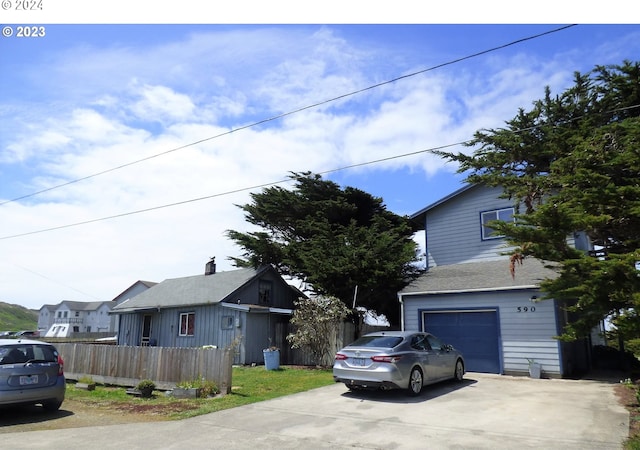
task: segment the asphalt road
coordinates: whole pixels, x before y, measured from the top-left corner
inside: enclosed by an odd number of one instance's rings
[[[107,449],[224,449],[317,449],[334,448],[381,449],[599,449],[621,449],[628,432],[629,414],[616,400],[613,384],[600,381],[578,380],[554,380],[469,373],[463,383],[447,382],[428,387],[418,398],[407,397],[403,392],[350,392],[342,385],[338,384],[298,394],[179,421],[131,424],[2,434],[2,447],[14,449],[64,449],[68,450],[92,448]]]

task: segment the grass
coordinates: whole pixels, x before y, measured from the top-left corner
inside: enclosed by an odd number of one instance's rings
[[[332,384],[334,383],[331,369],[319,369],[282,366],[279,370],[265,370],[264,365],[254,367],[234,367],[232,374],[232,388],[230,394],[210,398],[188,399],[177,399],[165,395],[160,391],[156,391],[152,399],[144,399],[128,395],[125,388],[98,385],[94,391],[76,389],[71,383],[68,387],[66,398],[95,406],[140,412],[151,412],[168,420],[175,420],[195,416],[288,395]]]
[[[9,304],[4,302],[0,302],[0,331],[10,331],[33,330],[37,329],[38,312],[25,308],[19,305]]]

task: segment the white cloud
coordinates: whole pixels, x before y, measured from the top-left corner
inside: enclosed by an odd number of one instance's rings
[[[9,198],[97,173],[106,173],[25,200],[0,205],[0,299],[35,307],[68,299],[78,300],[111,299],[139,278],[154,281],[201,273],[209,257],[216,256],[219,270],[231,269],[226,258],[241,253],[225,236],[226,229],[248,230],[241,210],[234,205],[249,202],[248,188],[284,179],[290,171],[324,171],[463,141],[479,128],[499,126],[542,94],[545,83],[562,88],[571,78],[572,70],[557,59],[534,58],[528,55],[496,56],[474,66],[453,66],[399,81],[236,132],[230,131],[286,112],[357,90],[413,70],[415,62],[425,50],[420,42],[403,54],[386,47],[382,39],[366,44],[351,41],[324,27],[311,32],[305,27],[232,27],[140,44],[113,41],[107,45],[86,44],[55,52],[32,68],[29,88],[38,89],[42,98],[35,108],[16,104],[0,105],[0,175],[16,181],[4,184],[0,197]],[[426,177],[452,168],[430,154],[394,159],[357,171],[403,169]],[[123,217],[9,239],[5,237],[118,215]],[[154,209],[140,214],[125,214],[147,209]],[[148,157],[142,164],[127,164]],[[183,203],[169,208],[157,208],[174,203]]]
[[[195,106],[191,100],[187,95],[177,93],[168,87],[162,86],[154,86],[146,85],[138,86],[134,84],[131,88],[137,95],[137,99],[130,107],[131,111],[140,119],[147,122],[157,121],[164,124],[188,120],[194,113]]]

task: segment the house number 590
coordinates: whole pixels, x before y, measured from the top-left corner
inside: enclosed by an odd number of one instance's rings
[[[517,312],[535,312],[535,307],[533,306],[529,307],[525,306],[523,307],[517,307]]]

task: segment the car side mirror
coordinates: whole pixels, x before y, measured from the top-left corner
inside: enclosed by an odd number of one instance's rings
[[[453,350],[453,346],[448,344],[445,344],[443,347],[444,350],[448,352]]]

